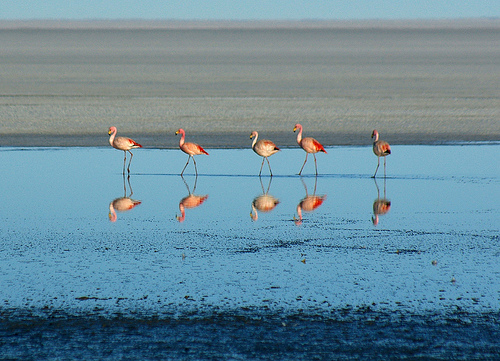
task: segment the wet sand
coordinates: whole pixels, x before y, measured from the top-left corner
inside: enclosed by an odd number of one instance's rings
[[[371,130],[377,127],[384,138],[395,144],[430,144],[446,142],[500,140],[500,20],[408,23],[390,22],[235,23],[110,23],[22,23],[0,22],[0,146],[98,146],[107,144],[107,128],[116,125],[119,131],[152,148],[171,148],[176,146],[175,130],[181,127],[209,148],[246,147],[249,133],[256,129],[282,147],[296,145],[292,128],[296,122],[303,123],[306,135],[317,137],[326,145],[369,145]]]

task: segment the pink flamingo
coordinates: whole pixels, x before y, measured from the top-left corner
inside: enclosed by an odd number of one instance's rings
[[[262,194],[254,199],[252,203],[252,211],[250,215],[253,221],[257,221],[258,217],[258,211],[266,213],[272,211],[280,202],[278,199],[271,195],[267,194]]]
[[[204,154],[208,155],[208,153],[199,145],[195,143],[187,142],[185,142],[185,132],[182,128],[178,130],[177,130],[175,134],[181,134],[181,138],[179,144],[180,149],[185,153],[189,155],[188,160],[186,164],[181,173],[182,176],[189,162],[190,158],[192,158],[195,166],[195,169],[196,175],[198,174],[197,169],[196,162],[193,155],[197,155]]]
[[[181,216],[175,216],[179,222],[183,222],[185,219],[185,209],[190,209],[195,208],[203,204],[203,203],[208,197],[208,195],[195,195],[194,193],[196,189],[197,178],[196,177],[195,182],[192,193],[189,189],[189,187],[183,177],[182,178],[187,188],[189,195],[181,199],[179,203],[179,209],[181,213]]]
[[[143,146],[132,139],[125,137],[116,137],[117,128],[113,126],[109,128],[108,135],[110,135],[109,140],[110,145],[115,148],[119,150],[124,150],[124,159],[123,174],[125,174],[125,166],[127,154],[127,150],[130,154],[130,158],[127,170],[130,174],[130,166],[132,159],[133,155],[130,149],[140,148]]]
[[[302,211],[308,212],[312,212],[320,206],[321,206],[324,201],[327,197],[327,195],[316,195],[317,178],[316,177],[313,195],[308,195],[307,187],[304,181],[302,181],[306,192],[306,196],[301,200],[297,206],[297,212],[298,218],[294,217],[294,223],[298,226],[302,224],[303,217],[302,216]]]
[[[264,213],[272,211],[280,202],[278,199],[273,196],[268,194],[271,183],[271,177],[268,186],[267,191],[264,191],[264,187],[261,179],[261,185],[263,194],[254,198],[251,206],[253,211],[249,213],[253,221],[258,221],[258,214],[257,210]]]
[[[310,137],[302,138],[302,132],[303,128],[301,124],[296,124],[293,130],[295,132],[298,128],[299,132],[297,138],[297,142],[302,149],[306,152],[306,157],[301,169],[297,175],[300,175],[307,161],[308,154],[311,153],[313,154],[315,163],[316,175],[318,175],[316,158],[315,153],[320,152],[327,153],[323,146],[315,139]]]
[[[380,199],[380,191],[377,183],[375,177],[374,179],[377,190],[377,199],[374,201],[373,206],[373,211],[372,222],[374,226],[377,226],[379,222],[379,215],[383,215],[387,214],[390,210],[391,206],[391,201],[386,198],[386,188],[385,179],[384,182],[384,197]]]
[[[128,197],[126,196],[127,190],[125,180],[125,175],[123,175],[124,179],[123,178],[124,186],[124,197],[117,198],[110,202],[109,207],[109,218],[111,222],[116,222],[117,218],[116,211],[123,212],[128,211],[132,209],[141,203],[141,201],[135,200],[131,198],[133,192],[130,183],[130,175],[127,179],[130,190],[130,194]]]
[[[109,204],[109,218],[111,222],[115,222],[117,220],[117,216],[116,211],[123,212],[124,212],[132,209],[143,202],[136,200],[135,200],[128,197],[122,197],[114,200]]]
[[[373,130],[371,137],[373,139],[374,137],[373,147],[373,151],[376,156],[377,154],[378,160],[378,164],[375,172],[372,178],[375,178],[376,175],[380,164],[380,157],[384,157],[384,177],[386,177],[386,159],[385,157],[391,153],[390,144],[385,141],[379,140],[379,134],[377,130]]]
[[[250,136],[250,139],[254,138],[252,144],[252,148],[255,153],[263,157],[263,159],[260,170],[259,175],[260,177],[265,159],[267,161],[270,171],[270,176],[273,176],[268,157],[276,153],[281,150],[271,141],[264,139],[257,141],[258,137],[258,131],[253,131]]]
[[[185,208],[189,209],[197,207],[201,205],[208,197],[208,195],[201,196],[199,195],[190,194],[182,199],[179,204],[179,209],[181,213],[181,216],[176,217],[179,222],[183,222],[185,219]]]

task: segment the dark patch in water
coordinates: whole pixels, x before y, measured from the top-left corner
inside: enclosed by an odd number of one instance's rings
[[[249,308],[220,312],[216,310],[212,312],[177,315],[125,315],[117,314],[105,317],[94,314],[70,315],[58,310],[45,310],[35,314],[29,311],[3,310],[0,325],[0,343],[3,359],[118,359],[122,358],[150,360],[179,359],[244,359],[281,360],[414,358],[437,359],[495,359],[500,352],[500,316],[499,312],[485,313],[471,313],[459,310],[416,314],[397,311],[376,311],[370,306],[355,308],[348,306],[321,314],[305,312],[283,313],[263,308],[257,309]]]

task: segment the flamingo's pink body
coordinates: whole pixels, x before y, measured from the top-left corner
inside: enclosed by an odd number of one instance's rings
[[[273,176],[268,157],[276,153],[281,150],[271,141],[264,139],[258,141],[258,131],[253,131],[250,136],[250,139],[254,138],[252,144],[252,148],[255,153],[263,157],[263,159],[260,170],[259,175],[260,176],[263,168],[264,160],[267,160],[271,176]]]
[[[110,145],[116,149],[124,151],[124,156],[125,154],[124,161],[123,174],[125,173],[126,153],[129,152],[130,154],[130,159],[129,164],[127,169],[130,174],[130,164],[132,160],[133,155],[130,149],[140,148],[143,146],[132,139],[125,137],[116,137],[117,131],[117,127],[111,126],[108,131],[108,135],[110,135],[109,140]]]
[[[380,164],[380,157],[384,157],[384,178],[386,175],[386,159],[385,157],[390,154],[391,154],[391,149],[389,144],[385,141],[379,140],[379,134],[377,130],[373,130],[371,138],[374,139],[373,146],[373,151],[376,156],[377,154],[378,160],[378,164],[375,172],[373,176],[374,179],[376,175]]]
[[[132,198],[126,197],[122,197],[114,200],[109,204],[109,218],[111,222],[115,222],[117,220],[117,216],[116,211],[123,212],[127,211],[132,209],[138,205],[141,204],[141,201],[130,199]]]
[[[177,216],[177,220],[182,223],[185,219],[185,209],[188,209],[195,208],[201,205],[208,197],[208,195],[201,196],[192,194],[190,194],[182,199],[179,204],[179,209],[181,213],[181,216]]]
[[[302,138],[302,134],[303,128],[301,124],[296,124],[293,130],[294,132],[297,130],[299,131],[297,135],[297,142],[302,149],[306,152],[306,157],[301,169],[298,174],[300,175],[307,161],[308,154],[311,153],[313,154],[315,163],[316,175],[318,174],[317,169],[317,164],[316,160],[315,153],[322,152],[327,153],[323,146],[316,139],[309,137]]]
[[[195,143],[189,142],[185,142],[185,132],[181,127],[176,133],[177,136],[177,134],[181,134],[181,138],[179,144],[180,149],[184,152],[189,155],[188,160],[184,168],[181,173],[181,175],[182,175],[189,162],[190,158],[193,158],[193,160],[195,167],[196,175],[197,171],[196,162],[193,155],[197,155],[204,154],[208,155],[208,153],[199,145]]]
[[[257,210],[266,213],[264,212],[269,212],[273,210],[279,203],[278,199],[271,195],[266,194],[262,194],[254,199],[252,203],[252,211],[250,214],[251,218],[255,221],[258,219],[258,215]]]
[[[391,202],[388,200],[384,198],[380,199],[378,199],[374,201],[373,206],[373,212],[374,216],[372,217],[372,221],[375,226],[379,223],[379,215],[383,215],[389,212],[389,211],[391,207]]]
[[[320,196],[314,195],[310,195],[312,196],[306,196],[297,206],[297,211],[298,219],[295,219],[295,224],[299,226],[302,222],[302,211],[307,212],[311,212],[318,208],[318,207],[322,205],[322,204],[326,198],[326,195]]]

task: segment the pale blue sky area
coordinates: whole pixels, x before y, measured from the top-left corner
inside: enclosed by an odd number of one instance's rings
[[[220,20],[262,20],[275,19],[279,20],[316,19],[439,19],[493,17],[500,17],[500,0],[401,0],[397,1],[383,0],[138,0],[90,0],[0,0],[0,19],[159,19],[173,19],[186,20],[197,19]]]

